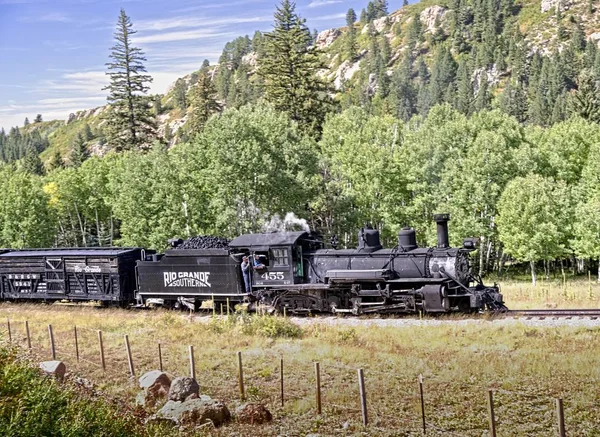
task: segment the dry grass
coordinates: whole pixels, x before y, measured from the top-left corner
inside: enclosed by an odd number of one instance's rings
[[[495,389],[499,436],[555,436],[554,397],[564,397],[569,435],[600,436],[600,391],[600,340],[599,329],[575,328],[531,328],[519,324],[508,326],[484,321],[467,325],[413,326],[408,328],[334,327],[320,324],[304,329],[300,338],[269,338],[241,325],[222,322],[196,323],[182,313],[162,311],[133,311],[4,304],[0,306],[0,320],[12,319],[13,338],[25,346],[23,321],[28,319],[36,353],[49,358],[48,322],[53,324],[58,355],[69,367],[95,382],[107,393],[132,400],[137,392],[135,380],[129,378],[123,335],[129,334],[137,374],[158,368],[157,343],[162,341],[164,369],[174,375],[188,375],[187,345],[194,345],[197,378],[204,393],[223,400],[234,410],[238,402],[236,351],[243,352],[246,388],[249,399],[265,402],[276,417],[272,425],[253,427],[233,423],[215,431],[211,435],[303,435],[313,432],[323,435],[421,435],[416,379],[420,373],[424,375],[429,435],[481,436],[487,428],[485,395],[489,388]],[[371,424],[365,429],[361,425],[356,370],[364,367]],[[315,415],[314,388],[314,361],[321,362],[323,393],[323,415]],[[279,401],[279,357],[285,360],[286,405],[281,407]],[[99,367],[97,328],[103,331],[107,363],[106,374]],[[86,361],[75,362],[72,325],[78,325],[80,353]]]
[[[600,285],[593,276],[587,280],[583,279],[549,280],[540,279],[535,287],[530,283],[521,281],[510,281],[500,280],[501,289],[507,306],[511,309],[527,309],[562,308],[566,309],[575,308],[600,308]]]

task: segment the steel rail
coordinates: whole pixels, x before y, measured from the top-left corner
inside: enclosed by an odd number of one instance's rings
[[[510,310],[503,314],[508,316],[525,317],[585,317],[596,318],[600,317],[600,309],[529,309],[525,310]]]

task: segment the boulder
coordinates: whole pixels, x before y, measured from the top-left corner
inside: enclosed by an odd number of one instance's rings
[[[144,389],[148,389],[150,387],[155,384],[159,384],[165,386],[170,387],[171,383],[171,380],[167,374],[158,370],[153,370],[142,375],[139,379],[140,388]]]
[[[179,377],[172,380],[168,394],[168,399],[171,401],[183,401],[187,398],[192,394],[199,394],[199,386],[197,382],[192,378],[188,377]]]
[[[544,13],[550,11],[552,8],[555,11],[560,8],[561,12],[568,10],[572,6],[573,0],[542,0],[541,5],[541,12]]]
[[[203,395],[198,398],[182,402],[169,400],[153,417],[152,420],[168,419],[181,426],[192,426],[199,425],[210,422],[216,427],[230,420],[231,415],[226,405],[219,401],[212,399],[208,396]]]
[[[66,367],[64,363],[60,361],[44,361],[46,362],[41,362],[39,366],[42,371],[47,375],[56,377],[58,379],[63,379],[66,372]]]
[[[236,415],[238,422],[242,423],[251,424],[255,424],[257,425],[267,423],[272,421],[272,415],[268,409],[262,404],[256,403],[249,403],[239,406],[236,410]]]

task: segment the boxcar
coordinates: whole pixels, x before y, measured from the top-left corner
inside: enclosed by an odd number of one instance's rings
[[[203,301],[213,299],[222,302],[241,302],[245,297],[239,257],[232,255],[225,249],[178,249],[166,251],[164,255],[154,255],[151,260],[137,262],[138,300],[140,304],[154,303],[169,306],[179,304],[192,308]]]
[[[97,301],[125,304],[133,302],[135,297],[135,263],[143,257],[145,250],[138,248],[66,248],[64,249],[39,249],[17,250],[0,253],[0,294],[3,299],[23,299]]]

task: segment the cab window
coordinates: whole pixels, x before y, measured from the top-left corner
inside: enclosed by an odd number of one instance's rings
[[[288,254],[288,250],[286,249],[272,249],[273,258],[274,262],[274,266],[287,266],[289,265]]]

